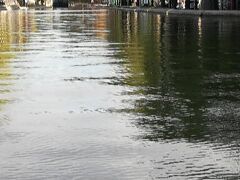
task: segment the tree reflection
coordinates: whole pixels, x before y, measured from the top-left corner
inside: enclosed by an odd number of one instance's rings
[[[118,42],[122,43],[119,58],[124,58],[126,62],[124,65],[129,74],[124,80],[124,84],[135,88],[129,94],[126,101],[129,104],[133,104],[133,108],[125,108],[120,111],[134,113],[136,118],[135,124],[144,131],[141,137],[149,140],[170,139],[178,139],[182,138],[190,140],[214,140],[224,136],[230,140],[224,130],[231,131],[239,127],[237,109],[239,105],[239,64],[236,59],[239,55],[236,47],[239,47],[239,39],[236,32],[239,30],[239,23],[234,23],[231,21],[225,21],[221,19],[203,19],[196,17],[168,17],[157,15],[152,15],[141,13],[113,11],[109,16],[110,25],[111,33],[109,37],[110,41]],[[221,120],[218,119],[218,114],[212,109],[219,108],[221,105]],[[229,108],[223,105],[227,102],[232,109],[230,113],[227,112]],[[222,134],[219,134],[219,128],[213,128],[219,126],[225,126],[222,130]],[[239,133],[233,134],[236,140]],[[227,121],[231,121],[232,125],[228,125]],[[221,97],[220,93],[228,96]]]

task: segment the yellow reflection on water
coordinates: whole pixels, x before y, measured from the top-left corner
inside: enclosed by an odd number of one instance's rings
[[[96,20],[94,25],[96,30],[97,30],[96,32],[96,36],[101,39],[106,40],[107,38],[107,34],[106,30],[107,24],[107,10],[103,10],[100,14],[99,13],[97,17],[96,15]]]
[[[9,102],[8,94],[11,92],[10,87],[14,82],[13,71],[11,67],[11,60],[17,58],[16,52],[22,51],[23,50],[23,46],[27,41],[28,37],[27,33],[36,29],[32,22],[32,18],[24,11],[0,11],[0,25],[1,23],[0,30],[0,109],[2,108],[1,106]]]

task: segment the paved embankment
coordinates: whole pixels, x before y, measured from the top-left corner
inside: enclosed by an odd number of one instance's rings
[[[233,10],[229,11],[231,10],[185,10],[173,9],[155,8],[144,8],[126,7],[110,7],[112,8],[121,10],[126,11],[143,12],[156,13],[168,15],[187,15],[204,16],[240,16],[240,11]]]

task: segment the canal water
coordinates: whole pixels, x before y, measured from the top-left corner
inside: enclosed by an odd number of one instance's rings
[[[45,179],[97,179],[108,180],[185,179],[240,179],[240,21],[236,18],[167,16],[111,10],[48,10],[44,11],[30,10],[28,11],[0,11],[0,141],[0,179],[40,180]]]

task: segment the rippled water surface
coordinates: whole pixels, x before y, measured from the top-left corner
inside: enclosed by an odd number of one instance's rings
[[[110,10],[56,10],[38,11],[31,10],[11,12],[0,11],[0,162],[0,179],[112,179],[240,179],[240,25],[239,19],[230,18],[168,17],[153,14],[133,13]]]

